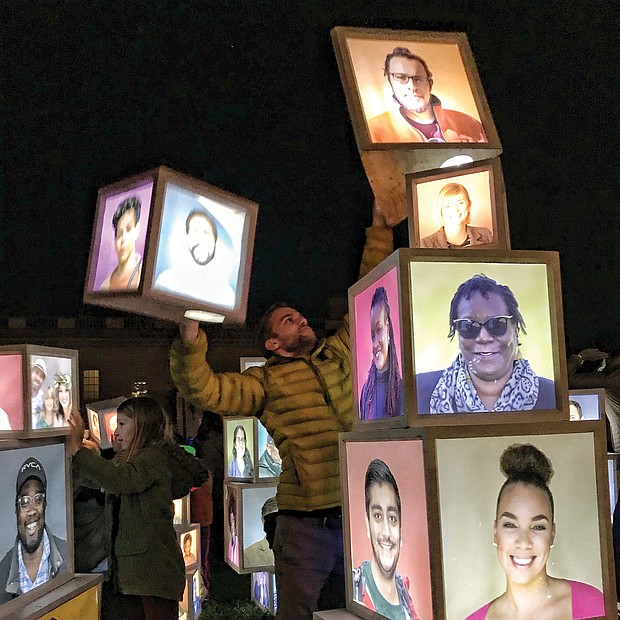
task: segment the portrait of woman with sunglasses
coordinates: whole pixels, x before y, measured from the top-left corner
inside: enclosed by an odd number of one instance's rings
[[[448,339],[458,338],[459,353],[448,368],[417,375],[418,413],[442,414],[453,413],[518,411],[555,408],[555,390],[553,381],[537,375],[528,361],[521,356],[519,338],[526,334],[525,323],[516,299],[510,288],[484,275],[475,275],[459,286],[450,303]]]

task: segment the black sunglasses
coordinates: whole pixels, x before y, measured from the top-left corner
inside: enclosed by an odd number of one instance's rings
[[[468,319],[457,319],[453,320],[453,324],[459,335],[465,339],[474,339],[478,337],[483,326],[489,335],[495,337],[500,337],[505,335],[507,331],[509,320],[513,318],[512,316],[496,316],[482,323]]]

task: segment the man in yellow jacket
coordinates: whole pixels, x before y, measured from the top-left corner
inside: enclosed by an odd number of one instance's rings
[[[278,619],[283,620],[311,620],[314,610],[344,607],[345,599],[340,474],[337,435],[353,429],[353,405],[348,315],[334,335],[319,341],[303,315],[285,303],[275,303],[263,317],[258,328],[258,337],[268,359],[263,367],[251,367],[242,373],[215,373],[206,362],[207,342],[206,335],[195,321],[185,321],[180,325],[181,337],[174,341],[170,355],[171,375],[182,396],[199,407],[224,415],[257,416],[274,439],[283,462],[276,496],[279,509],[274,545],[275,568],[278,593]],[[373,225],[366,230],[366,241],[360,269],[360,278],[386,258],[393,249],[392,230],[386,226],[382,213],[376,204],[373,210]]]

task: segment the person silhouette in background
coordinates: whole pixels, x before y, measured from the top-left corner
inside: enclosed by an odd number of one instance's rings
[[[583,349],[579,352],[570,356],[567,363],[569,387],[573,389],[585,389],[600,388],[604,389],[606,419],[608,434],[608,448],[616,453],[620,452],[620,329],[616,328],[602,330],[594,339],[595,346]],[[620,592],[620,498],[616,498],[612,527],[617,592]]]

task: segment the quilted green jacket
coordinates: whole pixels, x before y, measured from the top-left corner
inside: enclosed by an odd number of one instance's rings
[[[182,396],[197,406],[225,416],[257,416],[272,436],[282,458],[282,472],[279,479],[277,498],[279,509],[310,511],[341,505],[341,493],[338,448],[338,433],[353,430],[353,412],[349,324],[346,316],[343,324],[333,336],[320,340],[309,359],[272,356],[263,367],[252,367],[241,373],[215,373],[206,362],[207,340],[202,329],[194,342],[186,342],[179,338],[173,342],[170,355],[171,375]],[[393,246],[391,229],[373,227],[366,229],[366,242],[360,270],[360,278],[388,256]]]

